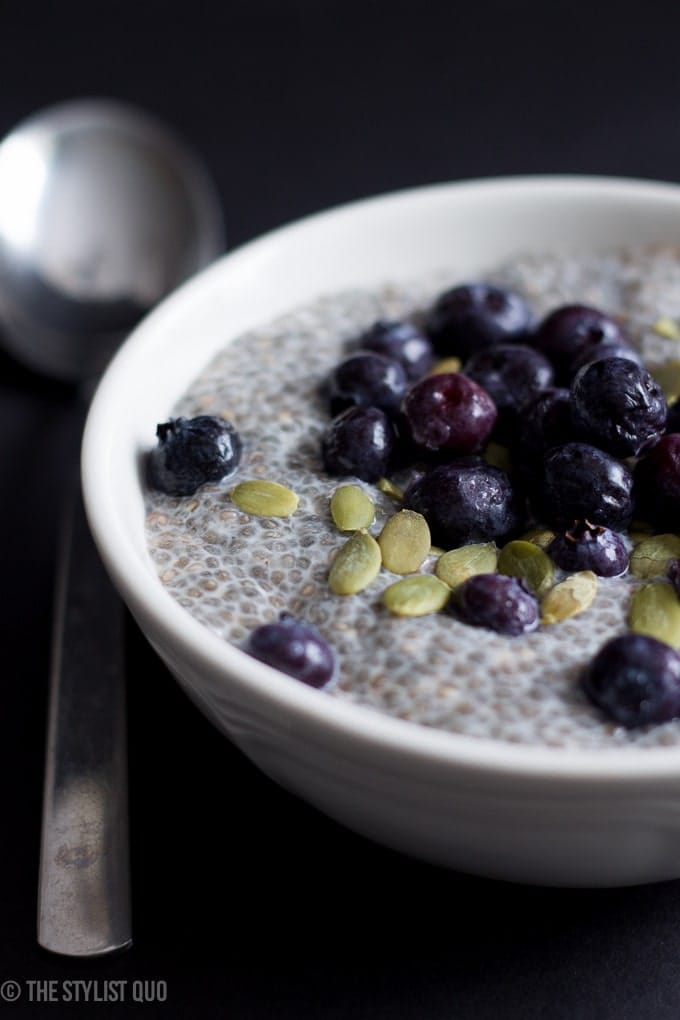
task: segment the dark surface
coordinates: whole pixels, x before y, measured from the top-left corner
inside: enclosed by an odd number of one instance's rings
[[[4,795],[0,869],[0,978],[22,983],[21,1000],[0,1006],[1,1015],[114,1017],[341,1018],[676,1018],[680,1013],[680,884],[612,891],[563,891],[522,888],[451,874],[401,858],[339,828],[264,779],[196,712],[130,622],[127,635],[135,945],[124,957],[82,965],[48,956],[35,946],[35,905],[50,621],[59,505],[77,441],[78,418],[70,390],[38,381],[3,355],[0,359],[0,527],[3,573],[1,632],[4,688],[0,747]],[[428,3],[241,0],[188,4],[174,10],[166,2],[40,3],[0,2],[0,133],[50,101],[85,95],[110,95],[135,102],[169,120],[193,142],[211,166],[224,202],[231,247],[297,216],[366,194],[445,179],[519,172],[574,171],[680,179],[678,3],[598,4],[478,1],[473,5],[449,4],[445,15]],[[57,998],[74,978],[111,979],[127,979],[125,1004],[28,1003],[28,981],[58,979]],[[132,979],[167,981],[166,1003],[134,1004]]]

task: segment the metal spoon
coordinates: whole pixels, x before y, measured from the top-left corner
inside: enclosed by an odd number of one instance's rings
[[[215,188],[194,154],[157,120],[136,109],[106,99],[64,103],[34,115],[14,129],[0,144],[0,339],[16,358],[47,376],[81,382],[85,393],[124,336],[161,298],[219,254],[223,246],[222,216]],[[68,519],[57,589],[48,720],[39,890],[38,942],[49,951],[71,956],[99,956],[131,944],[124,683],[122,660],[122,609],[94,549],[79,498]]]

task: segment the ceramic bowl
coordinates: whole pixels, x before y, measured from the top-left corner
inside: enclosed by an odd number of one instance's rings
[[[177,398],[224,341],[328,292],[394,280],[410,280],[447,267],[453,281],[471,277],[517,253],[550,249],[594,249],[647,241],[680,244],[680,187],[661,183],[587,177],[532,177],[445,184],[373,198],[317,215],[272,233],[228,255],[173,294],[142,323],[112,361],[95,395],[85,432],[82,461],[84,494],[93,534],[113,580],[146,637],[190,697],[225,734],[268,775],[327,814],[368,837],[421,859],[477,874],[539,884],[610,887],[680,877],[680,748],[591,751],[519,746],[436,731],[331,698],[265,666],[216,637],[189,615],[162,587],[145,546],[141,461],[153,441],[156,422],[166,420]]]

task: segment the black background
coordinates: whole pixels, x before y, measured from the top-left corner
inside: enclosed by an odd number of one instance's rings
[[[624,890],[568,891],[523,888],[457,875],[402,858],[337,827],[263,778],[192,707],[130,621],[127,636],[135,944],[123,957],[85,964],[49,957],[35,944],[35,904],[52,587],[60,500],[79,431],[72,391],[36,378],[0,354],[0,592],[2,831],[0,846],[0,979],[134,978],[167,981],[167,1003],[75,1006],[0,1002],[8,1016],[168,1017],[319,1018],[674,1018],[680,1015],[680,883]],[[193,143],[211,167],[223,201],[230,247],[289,220],[354,197],[441,180],[520,172],[594,172],[680,180],[680,4],[655,2],[627,10],[621,4],[482,0],[439,8],[421,0],[193,2],[24,3],[0,1],[0,133],[42,105],[76,96],[107,95],[135,102],[169,121]]]

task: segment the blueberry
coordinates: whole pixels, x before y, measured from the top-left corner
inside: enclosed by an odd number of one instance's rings
[[[587,441],[619,457],[637,456],[655,444],[665,430],[667,413],[666,401],[660,386],[646,370],[629,360],[617,357],[598,360],[583,367],[576,375],[571,385],[572,420],[576,429]]]
[[[533,324],[533,314],[525,300],[519,295],[496,286],[478,282],[454,287],[441,294],[427,316],[425,327],[437,353],[443,356],[458,356],[465,360],[478,350],[506,341],[521,341],[526,338]]]
[[[603,646],[585,670],[581,678],[582,687],[593,703],[615,722],[629,728],[651,723],[661,723],[677,717],[680,712],[680,655],[665,643],[645,635],[628,633],[612,639]]]
[[[531,467],[531,462],[541,460],[544,454],[553,447],[565,444],[575,438],[574,430],[571,419],[571,404],[569,390],[565,388],[549,387],[536,395],[524,407],[520,418],[517,439],[517,449],[526,466]]]
[[[553,382],[553,371],[551,363],[539,352],[529,346],[518,344],[500,344],[479,351],[472,355],[464,365],[463,371],[466,376],[479,384],[492,398],[499,412],[499,426],[507,432],[516,430],[519,412],[524,405]]]
[[[385,413],[378,408],[353,406],[341,413],[328,426],[322,438],[321,449],[325,470],[332,475],[353,475],[365,481],[374,482],[389,473],[395,456],[396,435],[393,426]]]
[[[476,458],[461,460],[436,466],[411,483],[404,496],[404,506],[421,514],[426,518],[435,544],[450,549],[469,543],[495,540],[502,541],[516,534],[523,526],[522,502],[505,472]]]
[[[595,361],[613,357],[627,359],[642,367],[642,361],[638,352],[627,344],[614,341],[602,341],[581,351],[572,361],[569,366],[568,374],[570,381],[581,368]]]
[[[601,526],[595,526],[586,521],[578,521],[568,530],[557,535],[548,548],[549,555],[558,566],[569,572],[588,570],[602,577],[613,577],[622,575],[627,570],[629,562],[629,552],[623,537],[619,534]]]
[[[335,669],[334,655],[330,647],[312,626],[298,621],[288,614],[283,613],[278,622],[266,624],[255,629],[249,636],[245,648],[248,653],[259,660],[311,686],[318,688],[323,686],[332,679]]]
[[[572,442],[549,451],[544,459],[541,477],[532,495],[532,502],[538,518],[551,527],[567,528],[576,520],[584,520],[621,532],[629,526],[633,511],[633,476],[626,466],[606,452],[588,444]]]
[[[403,397],[408,387],[408,380],[404,367],[398,362],[384,355],[368,351],[364,352],[360,351],[347,357],[334,368],[330,376],[328,388],[331,412],[334,416],[351,406],[376,407],[393,417],[398,412]]]
[[[447,606],[447,611],[465,623],[475,626],[485,627],[507,636],[516,636],[535,630],[539,623],[539,607],[537,599],[517,578],[500,574],[476,574],[456,587]]]
[[[540,323],[532,339],[532,344],[550,359],[554,366],[558,382],[567,384],[571,377],[571,365],[577,357],[585,356],[586,351],[591,351],[599,345],[611,342],[628,346],[626,338],[619,324],[613,319],[598,309],[586,305],[571,304],[558,307],[549,313]]]
[[[179,417],[158,425],[156,432],[159,444],[150,452],[147,463],[149,484],[154,488],[174,496],[190,496],[204,483],[218,481],[235,470],[241,460],[242,447],[240,436],[232,424],[223,418],[211,416],[198,416],[190,419]]]
[[[434,360],[432,344],[426,334],[412,323],[407,321],[378,320],[365,332],[358,337],[355,344],[357,348],[373,351],[398,361],[404,368],[409,379],[414,381],[424,375],[430,368]]]
[[[677,531],[680,518],[680,434],[672,433],[662,437],[653,449],[637,462],[634,472],[635,485],[634,489],[636,516],[660,530]]]
[[[428,376],[412,385],[407,392],[402,403],[402,413],[406,432],[414,447],[426,455],[442,453],[463,455],[477,452],[483,448],[489,437],[496,421],[497,411],[493,400],[477,383],[460,373],[442,373]]]

